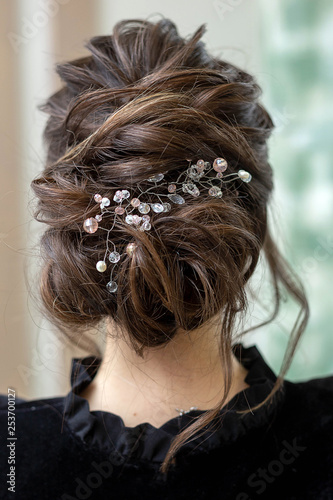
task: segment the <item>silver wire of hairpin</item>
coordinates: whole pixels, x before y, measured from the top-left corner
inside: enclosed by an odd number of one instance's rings
[[[116,189],[113,199],[117,205],[114,210],[108,209],[111,203],[109,198],[96,193],[93,198],[95,202],[99,204],[102,213],[84,220],[83,229],[90,234],[95,233],[99,228],[107,231],[106,248],[103,260],[96,262],[96,269],[103,274],[107,268],[106,260],[109,252],[109,261],[113,264],[109,281],[106,286],[107,290],[111,293],[115,293],[119,287],[113,277],[113,271],[116,265],[124,255],[132,257],[135,251],[136,246],[134,242],[127,245],[123,253],[119,253],[114,243],[110,240],[109,236],[115,226],[117,218],[123,216],[126,223],[133,226],[142,231],[149,231],[151,227],[151,216],[147,214],[151,211],[157,214],[168,212],[172,209],[169,202],[164,202],[165,196],[174,204],[183,205],[187,201],[177,191],[197,197],[201,194],[201,189],[208,189],[209,197],[222,198],[222,184],[228,183],[237,178],[248,184],[252,178],[250,173],[242,169],[226,175],[224,173],[228,166],[227,161],[223,158],[216,158],[212,164],[201,159],[194,164],[188,159],[189,166],[179,174],[176,181],[163,181],[165,173],[152,174],[145,182],[155,184],[142,191],[141,182],[136,184],[135,189],[141,193],[132,199],[129,189]],[[108,230],[99,225],[103,218],[114,215],[112,227]],[[167,187],[168,194],[152,192],[158,187]],[[145,195],[154,196],[158,201],[145,201],[141,199]],[[109,244],[113,244],[113,251],[109,251]],[[215,177],[208,175],[215,170]],[[220,187],[213,183],[219,181]],[[129,199],[126,206],[121,205]],[[140,215],[133,213],[137,209]],[[181,181],[182,176],[186,178]]]

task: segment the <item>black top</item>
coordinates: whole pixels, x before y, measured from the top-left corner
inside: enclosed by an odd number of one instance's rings
[[[102,411],[89,411],[89,403],[77,394],[96,376],[101,359],[94,357],[72,360],[71,389],[67,396],[31,401],[16,399],[15,420],[15,437],[8,436],[7,394],[0,396],[0,429],[1,433],[0,476],[0,498],[63,500],[84,499],[152,499],[156,500],[199,499],[237,500],[256,499],[300,499],[333,500],[333,376],[299,383],[285,381],[282,388],[268,405],[245,415],[237,413],[261,402],[271,390],[276,378],[255,346],[246,348],[239,344],[234,346],[234,354],[249,371],[245,381],[251,386],[235,396],[220,413],[218,424],[182,447],[166,477],[158,471],[173,437],[204,410],[197,410],[171,419],[158,428],[146,423],[127,428],[119,415]],[[11,478],[15,488],[16,495],[9,491]]]

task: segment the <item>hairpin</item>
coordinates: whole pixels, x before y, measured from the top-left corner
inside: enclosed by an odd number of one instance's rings
[[[93,198],[100,208],[100,213],[83,221],[83,230],[90,234],[95,233],[99,228],[107,231],[106,249],[103,260],[99,260],[96,264],[96,269],[103,274],[107,268],[106,258],[113,265],[111,270],[110,279],[106,286],[109,293],[115,293],[118,287],[116,282],[113,278],[113,270],[123,255],[132,256],[137,244],[129,243],[126,247],[124,252],[119,252],[114,243],[110,240],[109,236],[117,221],[121,220],[139,230],[148,232],[152,226],[152,213],[157,214],[169,212],[172,207],[169,201],[176,205],[183,205],[186,201],[184,196],[189,195],[197,198],[203,191],[207,191],[209,196],[217,198],[222,198],[222,185],[232,181],[236,177],[248,184],[252,178],[250,173],[244,170],[225,175],[228,165],[224,158],[216,158],[212,164],[201,159],[192,165],[190,159],[188,168],[178,176],[177,180],[170,182],[165,180],[165,174],[161,173],[154,174],[144,181],[135,185],[135,192],[139,193],[132,197],[129,189],[116,189],[113,196],[114,206],[111,206],[110,198],[96,193]],[[113,222],[110,229],[103,228],[100,223],[108,217],[113,217]],[[141,188],[144,183],[145,189]]]

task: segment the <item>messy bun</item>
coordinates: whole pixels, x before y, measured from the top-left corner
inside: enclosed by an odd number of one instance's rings
[[[304,328],[307,317],[307,304],[302,288],[277,250],[267,227],[267,205],[273,188],[271,168],[267,160],[267,140],[273,127],[272,120],[258,101],[260,89],[251,76],[232,65],[209,56],[200,40],[204,30],[203,26],[187,41],[181,38],[172,22],[165,20],[156,23],[134,20],[117,23],[111,36],[94,37],[87,46],[92,55],[59,65],[56,70],[66,85],[41,107],[50,116],[44,133],[48,148],[46,168],[31,185],[39,201],[35,217],[50,226],[42,237],[42,249],[45,262],[41,278],[41,296],[46,309],[57,326],[77,343],[77,333],[110,317],[126,333],[136,352],[142,356],[145,349],[166,345],[180,329],[187,331],[197,328],[217,314],[221,312],[221,352],[227,380],[230,374],[233,327],[238,313],[246,310],[245,285],[255,269],[261,252],[266,254],[275,292],[274,318],[279,308],[281,284],[302,304],[303,320],[294,328],[289,351],[273,394],[279,387],[297,341]],[[109,278],[96,270],[95,264],[104,254],[105,233],[85,234],[82,229],[83,219],[95,215],[91,200],[96,192],[106,196],[120,186],[135,194],[136,185],[152,174],[166,172],[175,178],[186,167],[188,158],[195,162],[201,158],[211,162],[218,157],[226,158],[230,173],[243,168],[252,174],[251,184],[234,181],[225,188],[221,199],[204,196],[188,199],[184,205],[173,205],[170,212],[158,215],[149,234],[120,223],[113,229],[112,240],[119,248],[135,241],[135,252],[125,257],[117,268],[118,292],[112,296],[105,287]],[[214,418],[219,407],[206,413],[177,437],[169,451],[164,468],[184,441]]]

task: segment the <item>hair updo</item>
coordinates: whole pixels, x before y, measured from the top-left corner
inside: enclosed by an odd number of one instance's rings
[[[303,318],[294,328],[286,358],[272,396],[279,387],[307,318],[307,303],[301,286],[274,244],[267,223],[267,206],[273,188],[272,171],[267,158],[267,140],[273,128],[272,120],[258,100],[261,91],[252,76],[230,64],[210,56],[200,39],[205,29],[202,25],[189,40],[181,39],[173,22],[164,19],[156,23],[138,20],[123,21],[116,25],[112,35],[94,37],[87,45],[91,55],[57,66],[57,71],[65,85],[40,107],[49,115],[44,135],[48,147],[46,165],[42,174],[31,183],[38,200],[36,218],[49,226],[40,241],[45,262],[41,277],[41,297],[51,320],[76,343],[80,332],[110,318],[126,332],[137,354],[142,356],[145,349],[166,345],[181,328],[187,332],[197,328],[221,312],[221,356],[227,379],[231,369],[232,335],[237,313],[245,311],[247,305],[245,286],[255,269],[262,250],[266,257],[275,292],[275,307],[269,321],[275,317],[279,309],[281,284],[302,305]],[[213,162],[216,157],[226,158],[229,173],[244,169],[253,176],[250,185],[234,180],[224,188],[221,200],[204,195],[190,198],[182,205],[173,205],[170,212],[158,215],[149,232],[139,231],[128,225],[119,223],[112,231],[112,242],[123,248],[132,241],[136,244],[134,254],[125,256],[116,268],[118,292],[110,295],[106,287],[108,276],[96,270],[96,262],[104,257],[105,231],[89,235],[82,230],[83,220],[96,214],[91,200],[95,193],[111,194],[115,188],[130,189],[134,197],[137,183],[156,173],[166,172],[175,178],[188,166],[188,159]],[[172,445],[164,465],[169,461],[183,442],[213,419],[220,407],[206,413],[178,436]],[[227,382],[225,398],[230,387]]]

